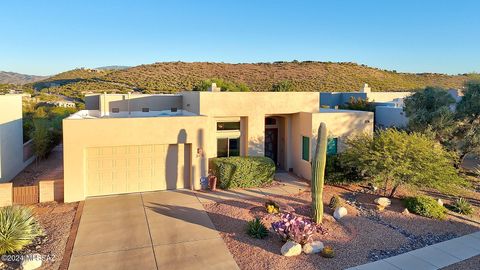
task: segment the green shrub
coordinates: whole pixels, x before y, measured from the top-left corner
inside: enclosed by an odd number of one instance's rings
[[[270,158],[266,157],[228,157],[224,158],[214,158],[211,160],[214,173],[218,180],[218,184],[222,189],[239,188],[257,187],[269,184],[273,181],[273,177],[275,172],[275,164]]]
[[[448,207],[453,211],[464,215],[469,215],[473,214],[474,210],[470,203],[465,199],[463,198],[457,198],[454,203]]]
[[[341,156],[338,154],[334,155],[327,155],[325,174],[325,179],[326,183],[333,184],[344,184],[354,182],[358,182],[363,180],[362,177],[354,167],[349,166],[341,161]]]
[[[249,221],[247,224],[247,234],[253,238],[262,239],[269,235],[268,234],[269,232],[265,225],[261,222],[259,218],[258,217],[253,220]]]
[[[431,218],[439,219],[443,220],[446,216],[446,208],[438,204],[438,203],[434,198],[427,196],[417,196],[415,197],[409,197],[405,199],[405,203],[406,207],[409,211],[417,214],[423,216]]]
[[[33,215],[31,209],[20,206],[8,206],[0,209],[0,254],[13,253],[22,250],[24,246],[29,245],[35,237],[42,235],[43,233],[39,224],[35,217]]]
[[[335,194],[335,196],[334,194],[330,200],[329,207],[330,208],[334,210],[339,207],[343,206],[343,201],[340,197],[340,196]]]

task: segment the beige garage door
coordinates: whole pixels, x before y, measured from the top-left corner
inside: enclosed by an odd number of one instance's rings
[[[88,196],[94,196],[148,191],[172,189],[184,188],[188,188],[190,184],[190,170],[191,166],[190,157],[191,148],[190,144],[168,144],[164,145],[137,145],[88,148],[86,153],[87,163],[87,192]]]

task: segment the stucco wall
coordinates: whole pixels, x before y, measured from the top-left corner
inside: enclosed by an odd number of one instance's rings
[[[318,111],[320,101],[320,97],[319,93],[309,92],[250,92],[246,93],[238,92],[199,92],[200,107],[197,113],[210,117],[209,126],[209,130],[215,130],[216,118],[227,117],[244,117],[246,124],[245,131],[246,139],[248,143],[247,155],[256,156],[264,154],[265,117],[269,115],[275,115],[292,114],[300,112],[314,112]],[[216,145],[216,139],[214,135],[207,138],[207,145]],[[210,151],[207,157],[215,157],[216,151]]]
[[[0,95],[0,182],[5,182],[9,181],[22,170],[29,163],[24,163],[23,158],[23,137],[22,114],[22,95]]]
[[[356,99],[368,99],[369,101],[382,102],[389,102],[395,99],[401,99],[411,95],[414,92],[370,92],[366,93],[354,92],[333,92],[329,93],[321,93],[320,106],[328,106],[333,109],[336,106],[342,105],[350,101],[353,96]]]
[[[344,151],[345,145],[345,141],[348,137],[363,133],[372,133],[374,116],[373,112],[366,112],[342,110],[327,110],[322,109],[321,112],[311,114],[303,113],[294,116],[293,134],[292,139],[294,151],[292,152],[294,161],[294,172],[298,175],[308,180],[311,180],[311,166],[310,162],[302,160],[302,136],[306,136],[310,137],[310,161],[315,152],[318,133],[318,128],[321,122],[325,123],[327,127],[328,136],[332,138],[338,138],[338,152]]]
[[[404,98],[413,94],[415,92],[371,92],[367,94],[370,101],[380,102],[384,102],[393,101],[394,99],[403,98]]]
[[[73,119],[66,118],[63,122],[64,154],[64,176],[65,202],[83,200],[86,194],[85,157],[86,148],[93,147],[128,145],[146,145],[186,143],[191,144],[191,159],[192,169],[191,177],[194,187],[198,190],[200,177],[205,175],[207,168],[206,158],[202,155],[197,154],[197,148],[203,149],[204,136],[208,136],[205,129],[207,118],[200,116],[179,116],[174,117],[126,118]],[[167,164],[167,166],[175,166],[175,164]]]
[[[375,107],[375,124],[379,127],[384,128],[391,127],[395,127],[402,128],[407,126],[408,122],[408,118],[406,117],[402,107],[380,106]]]
[[[142,111],[142,108],[148,108],[152,111],[170,110],[172,108],[176,108],[180,109],[183,107],[181,95],[152,95],[130,94],[132,95],[124,94],[100,94],[96,95],[91,95],[86,98],[86,110],[93,110],[97,109],[100,110],[101,115],[108,115],[112,112],[112,108],[117,108],[121,111]]]

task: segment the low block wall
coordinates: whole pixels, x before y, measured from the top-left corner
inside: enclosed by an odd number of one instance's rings
[[[64,196],[64,184],[63,180],[43,180],[39,182],[39,202],[47,202],[52,201],[63,202]]]
[[[64,198],[64,187],[63,180],[61,179],[59,180],[43,180],[38,183],[38,189],[35,189],[35,192],[22,192],[18,189],[37,188],[37,186],[13,187],[13,183],[4,183],[0,184],[0,207],[9,206],[13,205],[15,200],[15,204],[32,204],[40,202],[48,202],[52,201],[63,202]]]
[[[9,206],[13,204],[13,187],[12,183],[3,183],[1,184],[0,185],[0,207]]]

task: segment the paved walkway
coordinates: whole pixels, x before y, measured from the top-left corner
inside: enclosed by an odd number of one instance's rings
[[[237,265],[194,192],[186,190],[141,193],[86,199],[73,251],[69,270],[109,269],[238,269]]]
[[[424,270],[422,269],[429,270],[440,269],[447,266],[463,261],[472,257],[480,255],[480,231],[475,233],[467,235],[457,238],[442,242],[385,259],[370,263],[350,268],[347,270]]]

